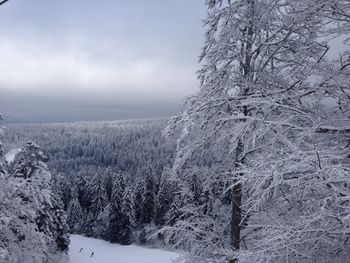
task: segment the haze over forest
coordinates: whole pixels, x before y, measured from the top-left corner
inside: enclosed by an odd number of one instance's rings
[[[71,1],[17,0],[8,2],[0,8],[1,37],[0,42],[0,100],[1,110],[7,121],[34,122],[42,122],[88,120],[105,120],[153,117],[170,117],[180,111],[184,98],[198,90],[198,83],[195,77],[202,40],[202,19],[205,8],[201,0],[160,1],[154,0],[120,1],[106,0],[102,1],[82,0]]]

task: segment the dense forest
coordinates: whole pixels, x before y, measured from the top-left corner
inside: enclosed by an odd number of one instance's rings
[[[175,222],[175,217],[169,212],[173,199],[173,192],[176,187],[168,178],[169,172],[175,151],[175,141],[164,137],[163,131],[167,124],[167,120],[140,120],[136,121],[95,122],[43,124],[13,124],[6,127],[6,135],[7,148],[17,148],[27,141],[34,141],[41,145],[48,158],[47,165],[53,173],[53,189],[61,199],[68,214],[67,221],[72,233],[76,233],[105,239],[123,244],[128,244],[136,242],[145,244],[148,237],[168,222]]]

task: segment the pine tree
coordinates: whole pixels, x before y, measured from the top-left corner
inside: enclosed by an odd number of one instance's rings
[[[165,217],[170,208],[170,207],[172,203],[174,190],[175,188],[175,184],[171,184],[169,181],[169,171],[165,171],[162,175],[159,187],[159,190],[157,194],[156,203],[155,224],[159,226],[163,226],[164,225],[166,221]]]
[[[73,199],[74,191],[73,192],[74,187],[71,186],[75,184],[74,183],[73,180],[67,180],[67,177],[65,176],[61,173],[53,173],[51,182],[52,188],[53,193],[60,198],[63,203],[64,209],[67,210],[71,199]]]
[[[66,222],[66,214],[63,209],[63,206],[59,198],[52,192],[50,183],[51,175],[43,161],[47,159],[36,144],[31,142],[26,144],[22,151],[16,159],[15,168],[6,182],[7,199],[12,201],[12,205],[4,203],[8,210],[4,218],[9,216],[11,218],[8,227],[14,231],[13,233],[7,233],[8,241],[16,243],[17,248],[12,249],[8,243],[10,259],[20,262],[27,262],[29,254],[32,254],[34,248],[37,253],[34,260],[39,261],[53,261],[61,253],[67,253],[69,242],[68,226]]]
[[[87,180],[88,176],[87,173],[85,173],[84,171],[78,173],[75,184],[79,202],[83,210],[89,210],[89,209],[91,205],[91,199],[88,190],[89,189]]]
[[[12,175],[14,177],[26,179],[31,178],[34,174],[37,171],[41,169],[46,169],[46,168],[43,164],[47,159],[47,158],[40,149],[37,145],[32,142],[28,142],[25,146],[24,148],[16,158],[14,168]]]
[[[132,243],[134,240],[133,233],[135,226],[135,215],[133,199],[133,192],[132,188],[128,187],[127,186],[124,192],[122,204],[122,220],[123,228],[121,232],[121,237],[120,244],[124,245],[128,245]]]
[[[122,203],[123,199],[124,185],[123,177],[119,176],[114,184],[112,194],[109,215],[109,235],[108,240],[113,243],[120,243],[123,229],[124,228],[123,223]]]
[[[56,243],[59,250],[62,251],[68,251],[70,242],[69,235],[69,226],[67,222],[67,214],[65,210],[64,211],[64,206],[61,200],[58,196],[53,193],[51,201],[52,201],[53,209],[53,219],[54,221],[52,222],[53,226],[53,237]]]
[[[134,197],[135,215],[136,228],[140,228],[143,226],[142,219],[142,214],[143,208],[142,210],[143,204],[143,194],[145,190],[144,182],[141,179],[137,184]]]
[[[85,214],[84,219],[83,225],[82,228],[84,235],[86,235],[88,237],[92,237],[94,236],[94,232],[93,232],[95,224],[95,221],[93,213],[89,211],[88,213],[85,209],[85,212],[82,213]]]
[[[81,206],[77,197],[76,195],[69,203],[67,211],[67,222],[70,228],[71,233],[73,233],[77,234],[81,233],[84,218]]]
[[[155,191],[154,193],[155,184],[153,176],[149,173],[146,178],[144,196],[143,195],[142,215],[142,223],[147,224],[149,224],[153,222],[155,213]]]
[[[96,173],[92,178],[92,179],[89,185],[89,188],[88,193],[89,191],[91,198],[90,196],[91,201],[90,210],[95,218],[103,211],[106,206],[107,202],[107,195],[104,182],[104,178],[102,177],[100,173]]]
[[[108,202],[110,202],[112,194],[113,186],[113,178],[116,176],[108,169],[106,172],[106,176],[103,178],[105,178],[104,182],[106,191],[107,197]]]
[[[93,236],[99,238],[101,238],[105,240],[108,240],[109,222],[110,206],[109,202],[101,212],[100,212],[95,221],[94,227],[93,230]]]

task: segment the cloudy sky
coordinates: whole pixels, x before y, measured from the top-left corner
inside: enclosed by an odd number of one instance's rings
[[[49,121],[102,120],[128,118],[171,116],[179,111],[183,99],[197,90],[198,85],[195,74],[198,67],[197,61],[203,41],[201,20],[205,13],[204,0],[98,0],[62,0],[58,1],[38,0],[11,0],[0,7],[0,110],[9,120],[42,122]]]

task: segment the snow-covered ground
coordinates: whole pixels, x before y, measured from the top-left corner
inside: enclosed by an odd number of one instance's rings
[[[19,148],[15,149],[14,149],[8,152],[5,156],[6,159],[8,163],[12,163],[13,162],[15,157],[17,153],[21,152],[21,149]]]
[[[132,245],[128,246],[123,246],[96,239],[75,235],[71,235],[71,242],[69,252],[70,263],[171,263],[179,257],[178,253],[157,249],[150,249]],[[91,257],[92,251],[95,254]]]

